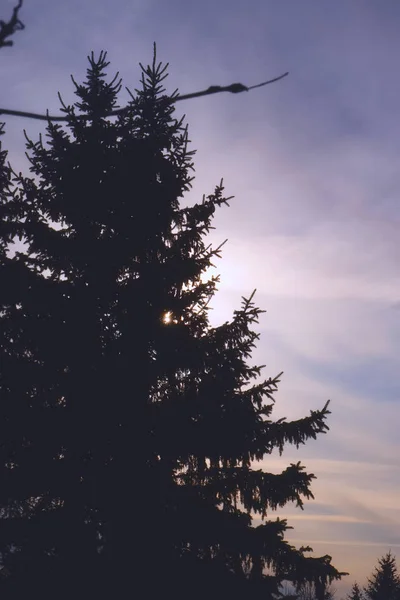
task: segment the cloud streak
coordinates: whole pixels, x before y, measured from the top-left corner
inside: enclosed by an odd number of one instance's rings
[[[265,461],[265,468],[282,469],[291,461],[302,460],[318,477],[313,487],[317,501],[306,504],[304,513],[287,506],[285,513],[295,526],[289,540],[299,544],[311,543],[316,552],[332,554],[334,565],[353,574],[341,587],[345,591],[357,577],[362,584],[375,565],[378,556],[400,545],[398,497],[399,484],[400,362],[400,246],[398,239],[400,217],[399,125],[400,81],[397,74],[399,4],[340,0],[322,5],[309,0],[253,3],[204,0],[188,8],[184,0],[116,0],[112,2],[70,0],[68,6],[44,0],[27,3],[21,17],[26,26],[12,49],[2,49],[2,104],[24,110],[58,112],[57,90],[69,102],[73,102],[72,72],[78,81],[84,77],[90,51],[109,50],[111,76],[118,69],[130,89],[138,85],[138,61],[151,61],[152,43],[157,40],[160,58],[171,63],[168,91],[178,87],[182,93],[238,81],[250,85],[289,69],[291,76],[276,84],[238,96],[223,95],[189,101],[176,108],[179,115],[186,112],[194,147],[197,178],[186,202],[200,201],[223,176],[228,195],[235,194],[230,208],[219,211],[210,241],[216,244],[229,238],[216,271],[221,273],[220,292],[213,302],[212,323],[226,321],[243,296],[258,288],[257,301],[268,312],[260,319],[261,339],[253,360],[267,365],[266,376],[285,371],[277,397],[276,417],[298,418],[332,398],[331,432],[297,451],[286,449],[281,460],[273,455]],[[34,140],[44,125],[8,118],[6,143],[15,169],[25,168],[22,126]]]

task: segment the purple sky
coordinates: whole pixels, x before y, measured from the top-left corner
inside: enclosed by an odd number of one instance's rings
[[[330,553],[336,567],[352,573],[337,589],[346,590],[356,578],[362,585],[381,555],[390,549],[400,557],[399,457],[400,393],[400,244],[398,240],[400,175],[400,77],[398,73],[400,4],[395,0],[338,0],[320,3],[309,0],[203,0],[197,3],[186,0],[79,0],[26,0],[21,17],[27,28],[15,36],[15,47],[1,50],[1,106],[25,110],[59,112],[58,90],[67,102],[74,101],[70,73],[78,80],[84,78],[89,51],[108,50],[111,76],[117,69],[131,89],[138,86],[139,63],[151,61],[153,40],[157,42],[159,59],[170,64],[169,92],[178,87],[182,93],[235,82],[251,85],[290,70],[288,79],[238,96],[223,94],[177,104],[178,114],[186,113],[193,148],[197,148],[195,185],[187,201],[197,201],[224,177],[227,195],[235,195],[230,208],[219,211],[211,240],[218,242],[229,239],[217,268],[222,279],[212,318],[215,323],[227,319],[242,297],[257,287],[257,303],[268,311],[261,319],[261,340],[255,356],[256,362],[267,363],[266,376],[285,371],[277,397],[276,417],[296,418],[332,399],[331,432],[297,451],[288,448],[281,459],[273,457],[265,462],[266,468],[277,469],[300,459],[319,477],[314,484],[315,501],[307,503],[304,513],[291,507],[281,512],[295,527],[288,538],[296,544],[310,543],[317,554]],[[15,169],[25,169],[23,126],[34,140],[44,125],[8,116],[6,143]],[[1,18],[8,17],[15,0],[2,0]]]

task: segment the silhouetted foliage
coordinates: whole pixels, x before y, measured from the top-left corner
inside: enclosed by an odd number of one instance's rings
[[[347,600],[364,600],[364,597],[363,592],[358,583],[354,583],[349,594],[347,596]]]
[[[26,245],[13,255],[2,252],[0,327],[1,374],[0,385],[0,536],[4,597],[77,598],[162,597],[187,598],[269,598],[285,578],[297,585],[310,580],[324,594],[326,585],[341,576],[328,557],[307,557],[308,548],[295,549],[284,540],[287,521],[266,519],[271,511],[293,500],[300,508],[311,495],[310,485],[314,477],[298,462],[275,476],[254,468],[254,462],[289,443],[298,446],[326,431],[327,406],[296,422],[270,420],[279,376],[258,382],[262,367],[246,364],[259,335],[252,330],[261,312],[249,297],[227,322],[211,328],[207,310],[219,278],[204,276],[219,251],[204,245],[216,208],[228,203],[221,184],[197,205],[182,208],[179,200],[191,187],[193,164],[186,127],[173,117],[174,107],[161,86],[167,70],[155,61],[143,70],[142,85],[130,102],[129,109],[112,121],[105,118],[116,106],[121,83],[115,78],[108,84],[105,79],[106,55],[91,56],[86,83],[75,85],[78,103],[63,108],[68,120],[68,131],[49,121],[47,131],[48,143],[27,141],[32,177],[14,174],[15,189],[8,189],[10,172],[3,168],[2,217],[7,226],[2,232],[2,249],[16,236]],[[252,527],[251,513],[265,519],[258,527]]]
[[[325,584],[320,585],[316,584],[312,581],[305,581],[294,587],[286,582],[280,588],[281,595],[279,596],[284,600],[333,600],[336,594],[336,590],[332,586],[328,586]]]
[[[396,560],[394,556],[389,552],[378,561],[378,566],[370,579],[368,579],[368,584],[364,590],[367,600],[400,600],[400,578],[397,571]]]
[[[13,45],[13,40],[9,39],[16,31],[24,29],[24,25],[19,18],[19,12],[22,6],[23,0],[19,0],[16,6],[14,7],[12,15],[9,21],[0,20],[0,47],[8,47]]]
[[[335,596],[335,591],[332,587],[328,587],[324,585],[319,585],[311,581],[307,581],[297,586],[297,592],[295,596],[295,600],[333,600]]]

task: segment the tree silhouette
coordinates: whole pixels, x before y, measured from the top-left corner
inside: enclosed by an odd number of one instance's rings
[[[292,500],[300,507],[312,496],[310,485],[314,477],[299,462],[274,475],[255,468],[255,462],[289,443],[298,446],[326,431],[327,406],[297,421],[270,420],[279,376],[260,381],[261,367],[246,364],[259,335],[252,330],[261,312],[250,295],[227,323],[211,328],[207,308],[219,279],[205,273],[221,250],[204,244],[215,210],[228,202],[221,182],[212,194],[193,206],[182,207],[179,200],[191,187],[193,164],[186,127],[173,117],[174,108],[162,85],[167,69],[156,62],[143,70],[141,89],[133,96],[128,109],[111,121],[105,117],[116,108],[121,81],[105,79],[106,53],[91,56],[86,82],[74,85],[78,103],[64,107],[68,129],[48,121],[48,143],[27,141],[32,177],[14,174],[15,189],[2,191],[3,246],[18,235],[25,247],[13,254],[3,251],[0,320],[1,377],[0,382],[0,541],[4,597],[77,598],[120,597],[229,598],[270,598],[283,580],[314,583],[321,598],[328,583],[341,577],[328,556],[314,558],[307,555],[309,548],[295,549],[284,540],[287,521],[267,519],[270,512]],[[263,524],[252,527],[252,515],[261,516]]]
[[[397,571],[396,560],[394,556],[389,552],[378,561],[378,566],[370,579],[368,579],[368,584],[365,589],[365,595],[368,600],[400,600],[400,578]]]
[[[347,600],[363,600],[364,596],[362,590],[358,584],[359,583],[354,583],[349,594],[347,596]]]

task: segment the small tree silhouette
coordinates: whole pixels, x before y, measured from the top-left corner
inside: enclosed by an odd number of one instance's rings
[[[396,560],[394,556],[389,552],[379,560],[378,565],[375,569],[375,572],[369,580],[368,578],[368,584],[365,589],[365,595],[368,600],[400,600],[400,579],[397,571]]]
[[[347,596],[347,600],[363,600],[364,596],[362,590],[359,585],[355,582],[352,587],[350,592]]]

